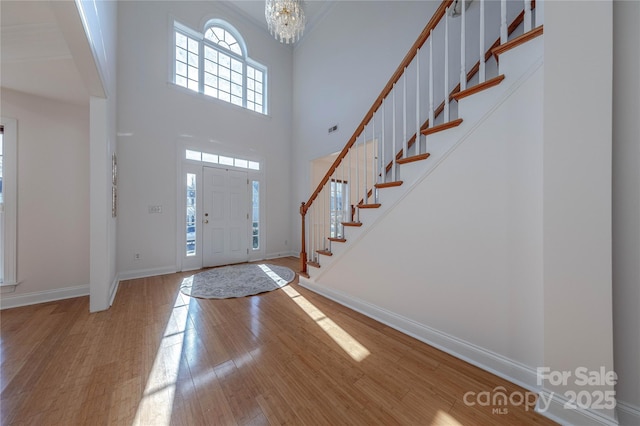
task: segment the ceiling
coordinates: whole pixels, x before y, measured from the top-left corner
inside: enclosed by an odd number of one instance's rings
[[[1,78],[0,83],[2,87],[30,94],[77,104],[88,104],[89,93],[84,83],[52,7],[52,1],[13,1],[1,0],[0,5],[0,50]],[[267,31],[267,27],[264,15],[264,0],[259,0],[220,1],[244,16],[251,22]],[[333,4],[331,0],[307,0],[303,4],[307,22],[305,33],[308,33]]]
[[[49,1],[0,1],[1,18],[0,22],[1,80],[2,87],[31,94],[78,104],[88,104],[89,96],[51,6]]]

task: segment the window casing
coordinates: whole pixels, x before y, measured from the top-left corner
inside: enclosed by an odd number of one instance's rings
[[[18,284],[17,275],[17,141],[17,120],[8,118],[0,117],[0,130],[2,134],[1,152],[2,156],[1,176],[2,194],[0,201],[0,286],[4,292],[5,287],[10,287],[9,292]]]
[[[344,216],[347,210],[348,202],[348,186],[346,181],[332,179],[330,183],[330,237],[335,238],[340,238],[344,237],[343,232],[344,230],[340,223],[346,220]]]
[[[240,36],[229,24],[216,19],[205,26],[204,35],[198,34],[178,23],[174,23],[174,71],[173,76],[175,84],[206,95],[266,115],[266,68],[247,57],[245,45]]]

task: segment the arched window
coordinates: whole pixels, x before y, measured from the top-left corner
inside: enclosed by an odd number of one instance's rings
[[[261,113],[266,114],[266,68],[248,58],[246,46],[239,33],[226,22],[219,20],[210,20],[205,27],[203,36],[176,22],[174,26],[175,32],[175,65],[174,80],[175,84],[236,105]]]

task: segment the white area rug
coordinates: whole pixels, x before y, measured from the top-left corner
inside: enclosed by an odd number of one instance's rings
[[[283,287],[295,278],[295,272],[286,267],[269,264],[242,264],[211,269],[194,275],[184,281],[180,289],[185,294],[192,297],[221,299],[248,296],[270,291]]]

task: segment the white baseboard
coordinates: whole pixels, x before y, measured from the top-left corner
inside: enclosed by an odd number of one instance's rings
[[[618,401],[617,407],[618,421],[621,426],[636,426],[640,425],[640,407],[623,401]]]
[[[279,258],[292,256],[295,257],[299,257],[299,253],[295,252],[278,252],[276,253],[270,253],[265,255],[264,260],[274,259]]]
[[[565,404],[569,401],[564,396],[559,394],[550,392],[546,390],[541,390],[535,410],[542,415],[562,425],[574,425],[587,426],[591,425],[598,426],[615,426],[619,424],[614,411],[613,417],[604,415],[594,410],[580,408],[574,409],[565,408]]]
[[[145,269],[121,272],[119,275],[119,281],[134,279],[143,278],[154,276],[170,274],[178,271],[175,265],[171,266]]]
[[[311,280],[300,276],[300,285],[391,327],[480,368],[505,379],[533,392],[539,392],[536,370],[498,354],[410,319],[338,291],[316,284]]]
[[[0,309],[5,309],[36,304],[78,297],[87,296],[89,295],[89,285],[81,285],[79,286],[75,286],[62,288],[51,290],[21,294],[13,296],[3,295],[0,299]]]

